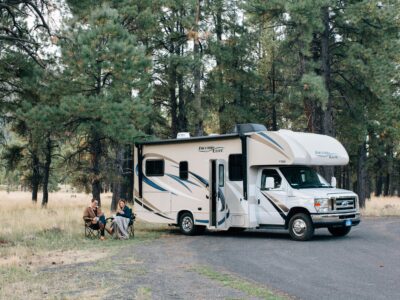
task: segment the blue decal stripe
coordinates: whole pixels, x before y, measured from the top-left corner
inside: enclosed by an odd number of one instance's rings
[[[194,173],[189,171],[190,174],[192,175],[205,185],[208,186],[208,181],[202,177]]]
[[[180,180],[184,180],[182,181],[189,183],[196,186],[201,187],[199,185],[194,182],[191,181],[187,179],[186,180],[182,179]],[[179,169],[179,167],[177,166],[172,166],[175,168]],[[191,172],[188,173],[190,173],[194,176]]]
[[[168,191],[157,184],[152,181],[143,174],[142,173],[143,179],[143,181],[147,184],[156,189],[162,191]],[[136,167],[136,173],[138,176],[138,164]]]
[[[217,225],[220,225],[224,223],[225,221],[225,217],[217,223],[219,224]]]
[[[195,222],[200,223],[208,224],[210,222],[207,220],[200,220],[196,219]]]
[[[175,175],[166,173],[166,175],[173,179],[182,185],[188,190],[191,192],[192,192],[190,188],[177,176]]]
[[[157,215],[166,219],[172,220],[174,219],[165,216],[160,213],[156,212],[152,209],[144,204],[136,198],[133,200],[138,203],[138,204],[146,209],[151,212],[152,212]]]
[[[143,174],[143,181],[147,184],[156,189],[162,191],[167,191],[167,190],[163,188],[149,179],[145,176]]]
[[[188,180],[184,180],[184,182],[187,182],[193,185],[200,187],[199,185],[193,182]]]
[[[270,141],[283,150],[284,150],[282,146],[280,145],[273,139],[266,134],[262,132],[257,133]]]

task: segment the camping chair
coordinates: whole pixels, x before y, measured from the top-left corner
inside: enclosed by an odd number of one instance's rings
[[[98,229],[94,229],[90,227],[90,224],[86,223],[88,222],[84,220],[84,233],[86,238],[96,239],[100,238],[100,230]]]
[[[129,234],[129,238],[134,237],[134,227],[135,215],[132,211],[132,209],[130,209],[131,213],[131,217],[128,226],[127,231]],[[106,219],[106,224],[110,223],[112,222],[114,218],[112,217],[110,217]]]

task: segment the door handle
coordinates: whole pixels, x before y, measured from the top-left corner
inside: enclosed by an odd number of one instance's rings
[[[258,200],[258,205],[260,205],[260,199],[256,199]]]
[[[210,196],[206,195],[206,198],[209,199],[209,197]]]

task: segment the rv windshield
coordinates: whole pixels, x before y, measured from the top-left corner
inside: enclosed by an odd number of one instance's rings
[[[327,183],[325,179],[313,169],[309,167],[303,166],[289,166],[285,167],[280,167],[281,171],[290,185],[294,188],[298,189],[315,188],[330,188],[331,186]]]

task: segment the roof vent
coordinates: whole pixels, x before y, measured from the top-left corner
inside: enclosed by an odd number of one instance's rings
[[[179,132],[177,135],[177,139],[183,139],[190,138],[190,133],[188,132]]]
[[[261,124],[247,123],[245,124],[236,124],[234,129],[233,132],[233,133],[237,133],[242,134],[252,132],[266,131],[267,130],[265,126]]]

